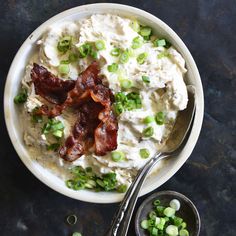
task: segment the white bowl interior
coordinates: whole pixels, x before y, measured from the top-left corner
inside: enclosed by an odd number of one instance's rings
[[[196,96],[197,108],[194,122],[191,134],[185,147],[179,156],[164,163],[164,166],[150,178],[147,179],[142,190],[140,195],[143,195],[153,190],[161,185],[174,175],[177,171],[184,163],[190,155],[197,141],[200,131],[202,123],[204,106],[203,93],[201,81],[196,65],[189,51],[179,37],[167,25],[157,18],[147,12],[128,6],[116,4],[105,4],[96,4],[86,5],[70,9],[57,15],[44,23],[31,34],[21,47],[16,55],[9,71],[5,88],[4,100],[5,118],[9,134],[12,142],[17,152],[21,159],[30,171],[39,179],[44,183],[53,189],[69,197],[84,201],[98,203],[110,203],[122,200],[123,194],[108,192],[101,192],[97,193],[85,190],[81,191],[74,191],[67,188],[62,180],[43,167],[31,159],[23,142],[22,135],[21,125],[18,118],[18,109],[14,104],[13,100],[19,89],[21,80],[24,74],[25,68],[30,58],[36,49],[35,43],[42,35],[46,31],[47,27],[56,22],[68,20],[79,20],[96,13],[110,13],[137,19],[142,23],[151,26],[157,35],[161,35],[171,42],[182,55],[185,58],[188,71],[186,77],[186,83],[196,86]]]

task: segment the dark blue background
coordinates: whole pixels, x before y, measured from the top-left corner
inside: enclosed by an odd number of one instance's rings
[[[205,115],[201,134],[196,147],[190,158],[177,174],[161,187],[160,190],[175,190],[185,194],[193,200],[199,210],[202,221],[201,235],[218,236],[236,236],[236,186],[235,117],[236,109],[235,105],[236,53],[236,0],[151,0],[139,1],[129,0],[116,2],[132,5],[145,10],[160,18],[176,31],[186,44],[193,56],[198,66],[202,79],[205,95]],[[82,232],[84,236],[102,236],[107,228],[118,205],[114,204],[103,205],[86,203],[70,199],[55,192],[44,185],[29,172],[22,163],[14,150],[7,133],[3,115],[3,106],[1,106],[1,119],[0,130],[1,134],[0,163],[0,235],[59,236],[63,235],[67,236],[76,230]],[[19,47],[30,33],[43,22],[57,13],[72,7],[97,1],[76,1],[69,0],[65,1],[29,0],[20,1],[12,0],[0,0],[0,71],[1,105],[6,76],[12,60]],[[65,216],[71,213],[78,215],[78,223],[72,227],[65,224]],[[134,235],[133,223],[129,235]],[[144,200],[145,196],[139,200],[138,205]]]

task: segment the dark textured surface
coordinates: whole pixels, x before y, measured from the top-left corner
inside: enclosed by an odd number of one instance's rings
[[[236,194],[236,175],[235,128],[236,108],[235,104],[236,78],[236,9],[235,0],[151,0],[139,1],[129,0],[118,2],[135,6],[148,11],[163,20],[177,32],[189,48],[198,66],[202,79],[205,95],[205,114],[203,128],[197,145],[190,158],[177,174],[159,189],[164,190],[168,189],[178,191],[188,196],[196,205],[199,210],[202,221],[201,235],[213,236],[217,235],[230,236],[236,236],[236,208],[235,204]],[[108,226],[118,204],[101,205],[85,203],[67,198],[51,190],[34,177],[24,166],[14,150],[6,131],[3,114],[3,109],[1,105],[1,117],[0,132],[2,138],[0,152],[0,235],[25,235],[38,236],[69,235],[75,230],[82,232],[84,236],[102,236]],[[27,36],[38,26],[52,16],[68,8],[87,3],[92,3],[96,1],[68,1],[59,0],[45,1],[26,0],[22,1],[8,0],[0,0],[0,9],[0,69],[1,101],[2,99],[5,80],[10,64],[19,47]],[[65,216],[74,212],[78,217],[78,223],[73,227],[67,226],[64,222]],[[134,227],[132,223],[129,235],[134,235]],[[144,200],[145,196],[140,199],[138,205]]]

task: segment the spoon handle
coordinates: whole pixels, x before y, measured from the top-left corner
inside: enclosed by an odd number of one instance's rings
[[[148,163],[140,170],[135,179],[129,188],[123,199],[117,212],[112,222],[111,226],[109,230],[106,234],[106,236],[126,236],[134,208],[137,201],[140,190],[145,180],[147,175],[156,163],[160,160],[168,156],[168,155],[163,154],[161,153],[157,153],[155,157],[150,159]]]

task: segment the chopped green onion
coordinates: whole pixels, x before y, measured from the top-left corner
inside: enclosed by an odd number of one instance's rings
[[[142,78],[143,82],[148,83],[150,83],[150,78],[147,76],[142,76]]]
[[[60,144],[58,143],[54,143],[52,144],[51,144],[47,146],[47,150],[56,151],[57,151],[60,146]]]
[[[182,229],[179,231],[179,235],[182,236],[189,236],[189,232],[185,229]]]
[[[110,54],[113,56],[118,57],[120,55],[120,51],[122,51],[118,48],[115,48],[111,50]]]
[[[186,222],[182,222],[180,226],[181,229],[185,229],[187,226]]]
[[[114,162],[118,162],[122,160],[124,160],[125,156],[126,155],[122,152],[120,151],[114,151],[111,153],[112,159]]]
[[[96,59],[98,59],[98,55],[97,51],[96,51],[92,49],[91,50],[89,55],[93,58]]]
[[[130,51],[126,50],[125,51],[121,53],[120,57],[119,61],[120,59],[120,63],[124,64],[128,62],[129,58],[129,52]]]
[[[113,62],[110,66],[109,64],[107,68],[109,72],[113,72],[113,73],[117,71],[118,69],[118,64],[114,63]]]
[[[157,55],[158,60],[159,59],[160,59],[164,57],[168,57],[171,55],[166,51],[164,51],[160,53]]]
[[[116,113],[117,114],[119,114],[126,110],[129,110],[138,109],[142,107],[141,97],[140,97],[139,93],[133,92],[129,93],[126,95],[122,92],[118,92],[120,93],[115,94],[115,102],[113,106]]]
[[[160,222],[157,224],[157,228],[160,230],[163,230],[166,222],[165,218],[160,218]]]
[[[60,64],[58,68],[60,74],[67,75],[69,73],[70,69],[69,65],[67,64]]]
[[[103,50],[107,47],[105,47],[105,42],[103,40],[99,40],[95,42],[95,46],[97,49],[98,50]]]
[[[59,130],[64,128],[64,127],[63,123],[59,121],[60,122],[54,122],[56,123],[52,124],[51,129],[53,131]]]
[[[156,210],[160,216],[164,216],[163,212],[164,212],[165,207],[161,206],[158,206],[157,205]]]
[[[144,229],[148,229],[149,223],[148,225],[148,220],[143,220],[141,223],[141,227]]]
[[[65,182],[67,187],[71,189],[73,189],[74,183],[74,181],[70,179]]]
[[[68,60],[70,61],[68,62],[76,62],[78,59],[78,55],[74,53],[70,53],[69,56]]]
[[[153,127],[148,127],[144,129],[143,132],[144,137],[151,137],[154,133],[154,131]]]
[[[165,216],[170,217],[172,217],[175,213],[175,209],[171,208],[172,207],[168,207],[166,208],[165,208],[164,212],[163,212]]]
[[[144,148],[142,149],[140,149],[139,153],[141,157],[141,158],[145,159],[149,157],[150,155],[150,153],[148,149]]]
[[[156,39],[154,42],[155,46],[159,47],[163,47],[167,44],[166,43],[165,39]]]
[[[149,27],[145,26],[141,28],[140,32],[139,32],[141,36],[145,37],[146,36],[147,37],[151,35],[152,31],[153,30]]]
[[[170,202],[170,204],[169,204],[171,208],[175,209],[177,212],[180,208],[180,201],[176,199],[172,199]]]
[[[74,236],[82,236],[82,234],[78,232],[75,232],[71,235]]]
[[[155,219],[156,218],[156,214],[155,211],[151,211],[149,214],[149,218],[151,219]]]
[[[74,215],[71,215],[67,216],[66,220],[69,225],[73,225],[76,224],[77,220],[77,216],[73,214]]]
[[[178,234],[178,227],[177,227],[173,225],[169,225],[168,227],[167,225],[166,232],[169,236],[177,236]]]
[[[173,220],[175,226],[176,225],[178,227],[182,224],[183,220],[182,218],[175,216]]]
[[[122,79],[120,83],[121,85],[122,90],[123,89],[127,89],[131,88],[133,84],[131,80],[125,79],[123,81]]]
[[[143,64],[147,58],[148,56],[149,55],[145,52],[140,54],[139,54],[137,58],[137,62],[140,64]]]
[[[71,48],[72,38],[71,36],[66,36],[64,37],[58,42],[57,47],[58,51],[63,52],[61,53],[65,53]]]
[[[163,125],[165,122],[165,116],[163,112],[158,112],[155,117],[156,123],[159,125]]]
[[[130,26],[134,31],[139,32],[140,31],[140,27],[139,23],[135,20],[136,21],[132,21],[130,25]]]
[[[115,98],[116,102],[126,102],[127,101],[127,97],[123,92],[119,92],[115,94]]]
[[[153,226],[151,233],[152,236],[158,236],[158,229],[154,227]]]
[[[122,104],[123,103],[118,102],[114,104],[114,108],[115,112],[117,115],[121,114],[124,110],[124,108]]]
[[[49,119],[47,123],[45,123],[42,129],[42,133],[44,134],[48,134],[50,133],[57,138],[61,138],[63,136],[63,132],[64,126],[62,122],[58,120],[53,119]]]
[[[27,101],[27,97],[28,97],[26,89],[23,89],[19,94],[14,97],[14,103],[17,104],[21,104]]]
[[[88,43],[86,43],[82,45],[78,48],[79,54],[80,52],[80,57],[83,58],[84,58],[88,55],[89,55],[92,49],[92,46]]]
[[[121,186],[120,184],[117,188],[117,191],[120,193],[125,193],[127,190],[127,185],[123,184]]]
[[[58,138],[61,138],[63,135],[63,131],[61,130],[57,130],[55,131],[51,134]]]
[[[144,118],[143,122],[144,124],[148,124],[154,122],[155,120],[156,119],[152,116],[148,116]]]
[[[158,199],[156,199],[153,203],[154,206],[159,206],[160,204],[160,200]]]
[[[132,48],[135,49],[140,48],[143,44],[143,39],[140,37],[138,36],[134,38],[132,42]]]
[[[153,43],[155,47],[162,47],[160,46],[167,48],[169,48],[171,45],[171,43],[164,39],[156,39],[156,41],[155,39]]]

